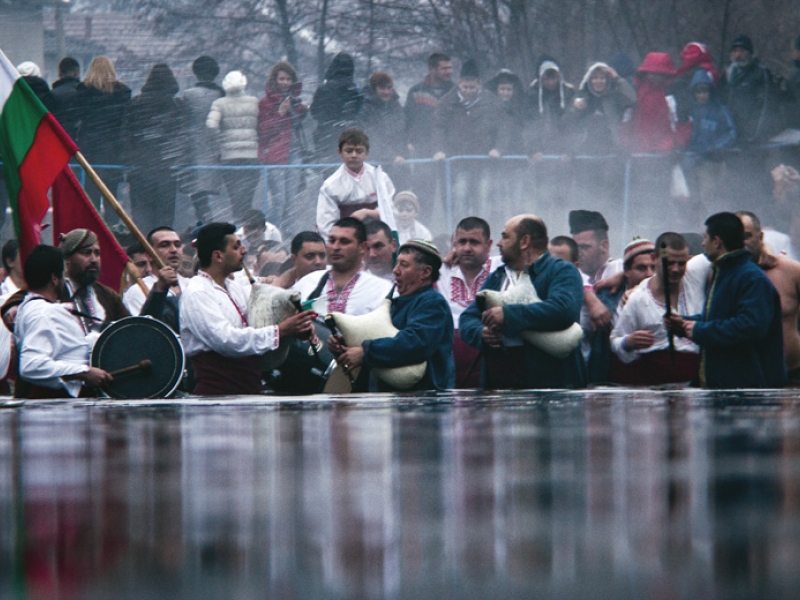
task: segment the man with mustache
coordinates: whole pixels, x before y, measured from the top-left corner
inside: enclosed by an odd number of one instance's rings
[[[101,251],[96,234],[88,229],[75,229],[61,236],[59,247],[64,257],[65,269],[64,286],[66,294],[66,300],[74,304],[75,311],[79,313],[80,320],[85,333],[99,332],[108,324],[130,315],[120,296],[110,288],[97,281],[101,268]]]

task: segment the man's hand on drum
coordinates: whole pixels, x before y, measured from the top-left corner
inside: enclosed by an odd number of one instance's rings
[[[164,266],[156,273],[157,279],[155,285],[157,290],[161,292],[167,292],[172,287],[178,285],[178,273],[172,266]]]
[[[64,377],[64,379],[76,379],[82,381],[89,387],[100,387],[104,384],[113,381],[113,376],[105,370],[95,367],[89,366],[87,371],[75,374],[71,376]]]
[[[359,345],[360,346],[348,347],[344,347],[344,352],[337,356],[336,360],[346,373],[356,368],[360,367],[363,361],[364,351],[363,347]]]
[[[279,324],[279,335],[282,340],[285,337],[295,337],[301,339],[308,339],[314,332],[313,320],[318,315],[313,311],[307,310],[298,313],[286,319]]]

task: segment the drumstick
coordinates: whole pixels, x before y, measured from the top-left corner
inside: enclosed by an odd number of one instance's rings
[[[152,361],[148,359],[145,359],[134,365],[116,370],[109,373],[112,377],[116,377],[122,375],[142,370],[142,371],[149,370],[152,366]]]

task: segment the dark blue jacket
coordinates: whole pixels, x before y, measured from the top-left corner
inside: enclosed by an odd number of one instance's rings
[[[504,335],[515,336],[526,330],[547,331],[561,331],[579,321],[583,297],[583,285],[581,275],[574,265],[546,252],[527,269],[541,302],[529,304],[508,305],[503,308],[505,323]],[[586,386],[586,372],[578,347],[565,359],[556,358],[531,345],[524,343],[525,383],[526,388],[578,388]],[[465,342],[483,351],[484,358],[483,377],[485,378],[486,362],[502,360],[502,352],[491,352],[489,348],[483,350],[481,313],[474,300],[459,318],[459,334]],[[505,277],[505,269],[501,267],[492,273],[482,288],[499,291],[502,287]]]
[[[732,117],[729,111],[720,101],[715,90],[713,79],[706,70],[698,69],[691,82],[691,89],[693,94],[697,85],[704,84],[711,86],[710,98],[707,104],[701,105],[694,100],[691,113],[692,125],[692,133],[688,149],[691,153],[687,158],[693,163],[686,166],[693,166],[709,156],[709,154],[733,147],[736,141],[736,128]]]
[[[777,291],[762,270],[752,260],[747,249],[740,249],[718,259],[714,266],[714,275],[708,292],[705,313],[696,317],[692,338],[701,348],[700,385],[712,388],[754,388],[777,387],[786,384],[786,371],[784,362],[780,298]]]
[[[455,384],[455,369],[452,350],[454,331],[452,315],[447,301],[430,284],[407,296],[400,296],[392,300],[391,313],[392,324],[400,331],[394,338],[381,338],[364,342],[364,365],[368,367],[396,367],[417,364],[427,360],[426,376],[411,390],[441,390],[453,388]],[[384,384],[378,382],[376,391],[393,391]]]

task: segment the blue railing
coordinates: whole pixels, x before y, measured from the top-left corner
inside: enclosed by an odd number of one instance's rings
[[[528,163],[531,159],[526,155],[507,155],[496,158],[485,155],[457,155],[438,160],[430,158],[406,159],[404,165],[443,165],[443,185],[444,231],[451,232],[455,226],[454,201],[454,180],[458,163],[481,162]],[[273,172],[292,170],[308,170],[320,172],[338,167],[340,163],[309,163],[304,164],[235,166],[211,165],[192,165],[173,167],[177,171],[197,170],[214,171],[236,170],[259,171],[263,177],[261,204],[264,212],[270,219],[269,178]],[[622,193],[622,239],[628,239],[631,213],[631,187],[633,163],[642,160],[665,159],[668,155],[639,153],[622,155],[613,154],[597,155],[570,155],[570,161],[592,161],[615,160],[623,161],[624,169]],[[122,170],[130,173],[135,170],[135,166],[111,164],[97,164],[92,167],[102,169]],[[759,151],[792,146],[784,143],[770,143],[758,146]],[[81,184],[86,185],[86,174],[79,165],[70,165],[75,169]],[[561,155],[542,155],[541,160],[546,162],[563,160]],[[316,188],[308,191],[310,202],[316,200]],[[730,155],[742,152],[738,148],[726,151]]]

